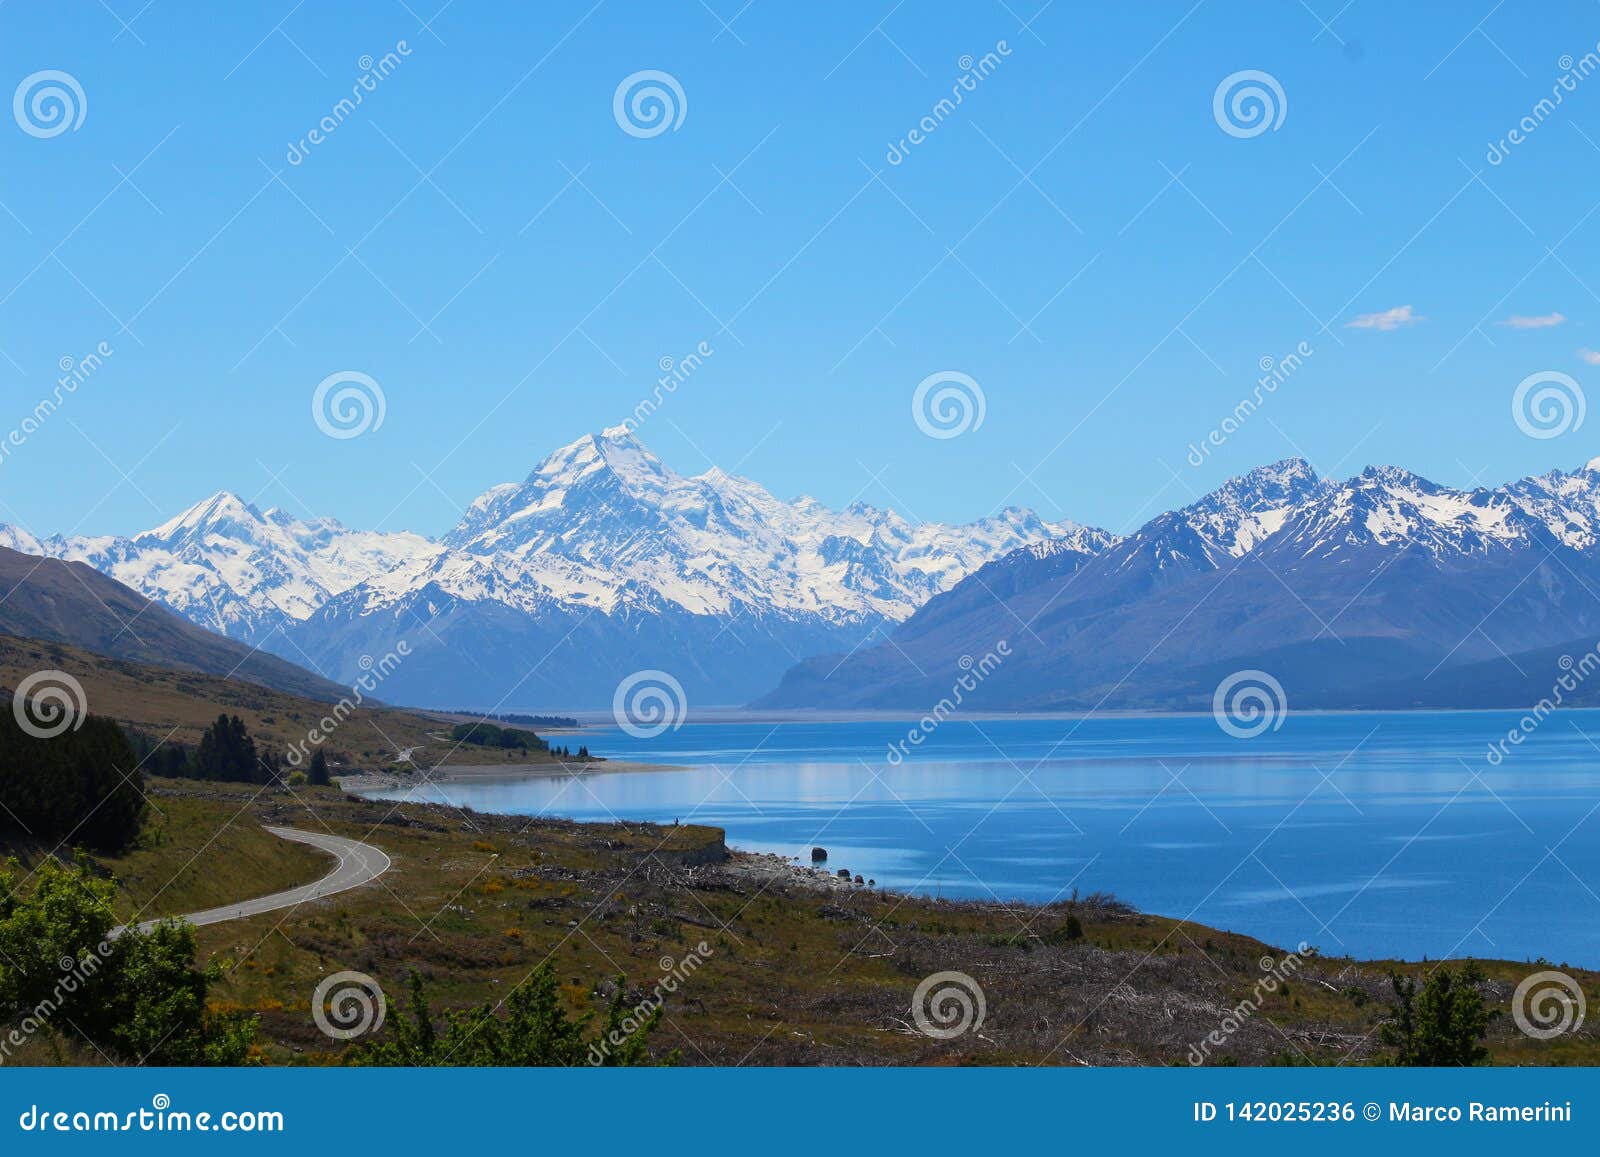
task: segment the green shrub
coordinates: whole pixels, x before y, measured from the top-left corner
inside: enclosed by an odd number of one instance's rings
[[[220,967],[194,968],[195,929],[178,921],[163,921],[146,932],[132,927],[115,936],[114,883],[93,877],[85,868],[45,859],[29,877],[21,877],[14,861],[0,872],[0,1021],[31,1034],[42,1030],[85,1041],[110,1059],[133,1064],[170,1065],[238,1065],[250,1062],[257,1023],[253,1017],[213,1012],[206,1007],[210,986],[221,977]]]
[[[553,966],[547,961],[499,1003],[487,1002],[477,1008],[448,1011],[437,1025],[428,1003],[425,980],[414,970],[408,975],[409,1007],[391,1018],[388,1040],[354,1047],[348,1057],[352,1064],[389,1066],[544,1067],[590,1064],[625,1067],[651,1065],[646,1039],[659,1025],[662,1010],[658,1004],[637,1020],[624,1000],[625,985],[620,980],[598,1035],[591,1039],[588,1029],[594,1014],[588,1011],[573,1017],[567,1013]],[[677,1064],[676,1050],[662,1059],[663,1064]]]
[[[1487,1062],[1489,1051],[1480,1045],[1492,1016],[1478,988],[1486,979],[1475,962],[1467,962],[1457,974],[1442,966],[1429,976],[1419,992],[1415,979],[1391,972],[1390,977],[1396,1001],[1390,1006],[1390,1019],[1381,1027],[1382,1042],[1396,1050],[1393,1063],[1403,1066],[1474,1066]]]
[[[1063,924],[1046,936],[1047,942],[1054,945],[1063,945],[1079,941],[1083,938],[1084,932],[1083,926],[1077,915],[1069,914]]]
[[[544,748],[545,742],[533,732],[483,722],[455,725],[450,736],[454,741],[480,746],[513,750],[522,750]]]

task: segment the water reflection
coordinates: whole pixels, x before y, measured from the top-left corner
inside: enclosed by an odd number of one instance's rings
[[[1073,887],[1111,890],[1144,910],[1215,923],[1285,945],[1305,940],[1333,952],[1408,957],[1474,954],[1600,964],[1600,844],[1595,813],[1600,804],[1599,716],[1592,712],[1561,712],[1498,767],[1485,761],[1486,747],[1517,719],[1506,712],[1292,715],[1282,729],[1245,742],[1225,736],[1207,716],[984,720],[946,723],[907,762],[891,767],[883,756],[906,723],[888,719],[690,724],[643,744],[610,727],[588,730],[581,741],[615,758],[671,765],[673,770],[477,780],[390,794],[512,814],[708,823],[724,827],[735,847],[799,856],[818,843],[830,849],[829,865],[876,879],[881,886],[949,895],[1052,901]]]

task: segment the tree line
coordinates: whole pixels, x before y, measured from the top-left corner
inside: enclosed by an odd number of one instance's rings
[[[255,784],[294,783],[295,772],[285,773],[283,759],[276,751],[258,746],[240,717],[223,714],[207,728],[198,744],[192,747],[167,739],[157,740],[144,732],[130,731],[130,739],[146,772],[153,776]],[[328,756],[322,747],[314,750],[305,772],[305,781],[314,787],[331,785]]]
[[[8,703],[0,712],[0,831],[7,829],[36,839],[67,843],[103,852],[118,852],[132,844],[142,827],[147,807],[138,759],[125,731],[114,721],[90,714],[58,734],[45,735],[26,728]]]
[[[21,838],[115,854],[135,844],[146,818],[145,776],[154,776],[267,785],[301,778],[312,787],[331,785],[328,756],[318,747],[304,772],[285,775],[280,755],[258,745],[239,716],[220,714],[193,747],[122,727],[116,720],[88,713],[61,729],[24,728],[28,709],[14,710],[9,702],[0,706],[0,837]]]
[[[569,758],[574,756],[569,747],[548,742],[532,731],[483,722],[455,725],[450,735],[454,742],[481,747],[532,752],[542,752],[551,756]],[[586,745],[581,745],[576,756],[587,761],[592,758]]]

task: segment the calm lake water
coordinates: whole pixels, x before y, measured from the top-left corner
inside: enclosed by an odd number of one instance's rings
[[[681,770],[455,784],[415,789],[410,797],[514,814],[705,823],[724,827],[733,847],[807,857],[813,844],[827,847],[830,866],[873,878],[879,886],[946,896],[1051,901],[1076,889],[1110,891],[1144,910],[1240,931],[1286,947],[1305,941],[1330,953],[1409,958],[1478,955],[1600,966],[1600,711],[1555,713],[1494,767],[1487,753],[1520,719],[1505,712],[1290,715],[1279,730],[1244,740],[1225,735],[1210,716],[1017,719],[946,722],[897,767],[887,763],[888,746],[905,736],[913,721],[689,723],[653,739],[637,740],[612,727],[595,727],[581,737],[597,754],[673,765]]]

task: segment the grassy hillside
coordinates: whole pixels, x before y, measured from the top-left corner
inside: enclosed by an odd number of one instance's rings
[[[46,669],[64,669],[84,686],[89,710],[137,727],[155,737],[192,745],[219,713],[238,714],[259,744],[281,751],[306,740],[307,732],[328,714],[331,705],[258,685],[192,671],[181,671],[111,658],[67,645],[0,635],[0,687],[15,687],[27,674]],[[325,745],[334,754],[335,770],[394,768],[397,752],[410,748],[417,767],[428,767],[442,761],[455,764],[526,763],[544,760],[547,756],[454,744],[448,738],[454,719],[412,711],[361,706],[333,732]]]
[[[251,823],[296,824],[365,840],[386,850],[396,865],[380,882],[305,908],[200,929],[201,955],[224,962],[223,1001],[259,1013],[268,1063],[335,1064],[345,1046],[323,1036],[310,1019],[310,997],[319,980],[338,970],[357,969],[379,980],[396,1015],[411,967],[428,976],[436,1010],[501,998],[546,958],[554,959],[571,1007],[594,1008],[624,973],[634,1000],[705,942],[703,962],[670,998],[654,1048],[680,1051],[685,1064],[1188,1064],[1191,1048],[1225,1023],[1283,952],[1250,938],[1089,900],[1037,907],[915,898],[848,886],[819,891],[768,858],[739,856],[720,864],[722,833],[712,828],[600,825],[459,813],[446,808],[361,801],[333,791],[267,792],[256,788],[168,782],[154,785],[171,831],[245,831]],[[1386,965],[1311,955],[1210,1053],[1210,1063],[1304,1064],[1379,1063],[1387,1057],[1377,1032],[1389,994]],[[987,1014],[982,1027],[951,1040],[934,1040],[912,1027],[912,993],[926,976],[950,969],[971,975],[983,989]],[[1545,1043],[1525,1038],[1503,1014],[1490,1027],[1492,1059],[1499,1064],[1593,1064],[1600,1060],[1600,1036],[1592,1026]],[[101,863],[149,893],[164,871],[191,871],[190,850],[171,843]],[[1490,1002],[1504,1014],[1516,981],[1546,965],[1485,961]],[[256,849],[288,879],[297,848],[282,843]],[[37,1064],[92,1060],[41,1042],[32,1055]],[[196,862],[229,873],[232,855],[218,842]],[[1570,969],[1593,999],[1600,991],[1600,974]],[[1069,916],[1081,924],[1082,938],[1066,939]],[[1405,964],[1400,970],[1420,976],[1427,965]]]
[[[85,564],[37,557],[0,547],[0,633],[54,641],[112,657],[235,678],[314,698],[337,699],[343,688],[284,660],[213,633],[191,623]]]
[[[796,871],[778,858],[726,853],[719,829],[578,823],[357,799],[336,790],[151,780],[151,822],[132,852],[91,861],[121,883],[120,917],[174,915],[307,883],[330,870],[328,857],[260,830],[268,823],[329,832],[378,845],[395,863],[382,880],[312,905],[198,929],[200,955],[225,969],[216,999],[259,1014],[265,1060],[282,1064],[338,1064],[343,1049],[314,1026],[309,1003],[319,980],[352,969],[375,977],[393,1004],[404,1003],[409,970],[428,977],[435,1012],[504,997],[545,960],[554,960],[572,1009],[596,1009],[625,976],[629,1003],[644,999],[672,968],[693,956],[699,968],[668,997],[656,1051],[678,1050],[686,1064],[1187,1064],[1203,1045],[1207,1063],[1294,1064],[1382,1063],[1389,1057],[1381,1038],[1391,965],[1306,954],[1284,971],[1284,950],[1216,929],[1136,912],[1097,896],[1040,907],[896,895]],[[0,686],[38,669],[62,668],[83,682],[92,710],[190,743],[220,710],[240,714],[261,740],[286,748],[326,711],[325,705],[241,683],[114,660],[68,647],[0,636]],[[357,766],[383,767],[399,746],[420,746],[423,766],[447,752],[448,719],[414,712],[361,709],[331,739]],[[938,972],[963,972],[983,990],[983,1025],[947,1041],[917,1031],[911,1005],[919,983]],[[1525,1036],[1502,1014],[1490,1025],[1490,1054],[1497,1064],[1600,1064],[1600,1031],[1592,1024],[1544,1043]],[[1504,1015],[1517,982],[1549,964],[1485,961],[1487,999]],[[40,1033],[14,1063],[101,1063],[61,1038]],[[455,756],[464,763],[528,757],[475,748]],[[1600,997],[1600,974],[1567,968],[1593,1000]],[[1263,994],[1264,968],[1279,968],[1285,981]],[[34,860],[46,850],[24,844],[6,850]],[[1396,963],[1399,972],[1421,977],[1433,966]]]

